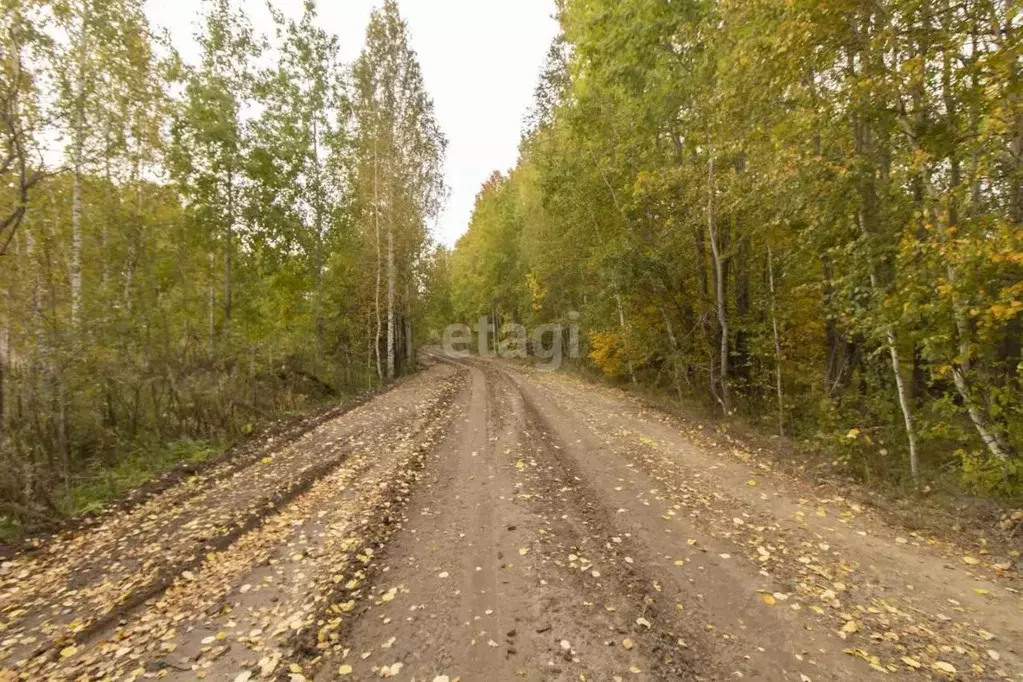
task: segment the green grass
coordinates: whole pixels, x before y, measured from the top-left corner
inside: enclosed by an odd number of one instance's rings
[[[16,538],[20,536],[22,532],[21,524],[15,519],[6,516],[4,517],[0,517],[0,542],[5,542]]]
[[[223,447],[206,442],[182,440],[159,447],[148,448],[138,447],[122,456],[115,466],[94,471],[86,475],[57,500],[57,508],[63,516],[71,517],[99,511],[106,503],[119,498],[179,464],[186,462],[197,463],[221,455]],[[3,533],[3,524],[0,522],[0,538]]]

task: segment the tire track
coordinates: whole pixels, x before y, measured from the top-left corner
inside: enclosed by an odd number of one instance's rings
[[[418,404],[427,413],[445,401],[454,389],[448,384],[459,374],[449,368],[435,368],[379,399],[371,410],[363,409],[317,429],[279,454],[216,484],[199,499],[209,499],[222,511],[219,516],[210,509],[195,505],[188,511],[193,520],[185,523],[181,509],[172,508],[152,521],[153,528],[173,528],[168,537],[146,539],[149,561],[131,556],[141,544],[130,535],[115,540],[110,551],[90,559],[101,581],[84,589],[66,585],[69,579],[76,579],[73,563],[60,571],[32,575],[30,561],[5,586],[13,597],[37,596],[24,607],[6,605],[0,631],[0,665],[18,670],[23,679],[36,679],[27,671],[60,667],[62,655],[90,645],[116,622],[141,609],[179,582],[180,576],[192,574],[220,553],[233,547],[239,540],[261,532],[263,527],[338,471],[371,433],[386,433],[410,418]],[[90,547],[89,538],[73,539],[78,547]],[[232,506],[238,499],[248,500],[243,507]],[[228,493],[218,498],[213,494],[222,490]],[[45,595],[48,586],[55,592]],[[409,399],[421,395],[417,403]]]

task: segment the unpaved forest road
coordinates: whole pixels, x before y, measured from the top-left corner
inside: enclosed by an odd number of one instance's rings
[[[0,679],[337,680],[692,680],[1023,679],[1023,612],[1018,575],[993,560],[891,528],[857,504],[838,498],[820,499],[805,484],[782,477],[728,438],[656,412],[617,392],[494,361],[446,361],[427,354],[423,372],[253,463],[222,463],[88,529],[54,538],[33,554],[18,557],[0,567]]]

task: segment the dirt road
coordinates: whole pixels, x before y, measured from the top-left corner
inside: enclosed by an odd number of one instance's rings
[[[63,535],[0,566],[0,680],[371,680],[712,680],[1023,679],[1023,603],[1018,573],[978,548],[958,548],[887,525],[864,506],[836,496],[822,497],[804,482],[787,478],[721,433],[659,413],[615,391],[490,360],[449,361],[426,355],[424,370],[385,393],[255,460],[217,465],[127,511],[113,513],[91,528]]]

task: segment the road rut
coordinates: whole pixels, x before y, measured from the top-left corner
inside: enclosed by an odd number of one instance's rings
[[[301,680],[701,680],[1022,679],[1023,608],[1017,575],[992,558],[889,526],[862,506],[840,497],[823,498],[803,482],[783,476],[728,436],[659,412],[615,391],[493,360],[450,360],[427,354],[425,369],[385,394],[321,425],[268,457],[228,473],[181,483],[100,526],[59,536],[37,553],[17,557],[0,568],[0,680],[140,679]]]

